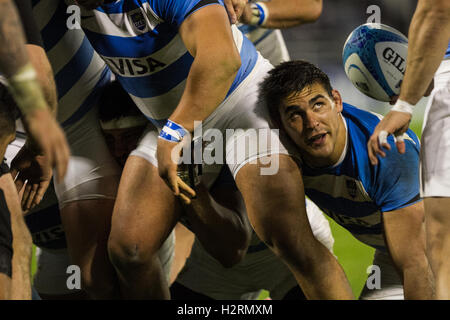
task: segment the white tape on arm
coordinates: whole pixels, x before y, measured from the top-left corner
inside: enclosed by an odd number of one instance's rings
[[[399,99],[395,104],[391,110],[394,111],[402,112],[412,114],[413,112],[414,105],[412,105],[405,101]]]
[[[378,139],[380,145],[384,144],[387,144],[387,139],[388,135],[387,131],[383,130],[382,130],[379,132]]]

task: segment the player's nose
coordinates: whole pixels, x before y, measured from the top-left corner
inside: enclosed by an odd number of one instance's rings
[[[306,112],[304,119],[304,124],[305,128],[309,128],[310,129],[314,128],[318,126],[319,122],[316,116],[313,112]]]

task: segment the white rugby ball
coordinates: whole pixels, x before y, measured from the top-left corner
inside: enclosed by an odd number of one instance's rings
[[[348,37],[344,45],[343,52],[343,62],[346,75],[357,89],[368,96],[380,101],[390,101],[390,97],[399,94],[401,85],[406,67],[406,61],[408,46],[408,39],[400,32],[389,26],[377,23],[367,23],[356,28]]]

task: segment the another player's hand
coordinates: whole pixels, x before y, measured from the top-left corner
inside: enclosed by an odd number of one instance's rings
[[[192,198],[196,196],[195,191],[186,184],[177,174],[178,161],[180,157],[181,147],[182,142],[178,143],[167,141],[167,140],[158,138],[157,149],[157,153],[156,153],[158,164],[158,171],[160,176],[166,183],[173,192],[175,196],[179,197],[185,204],[190,204]]]
[[[16,187],[19,193],[25,185],[21,202],[23,211],[31,209],[40,203],[51,181],[52,175],[52,170],[47,161],[45,156],[41,155],[37,155],[28,149],[27,145],[25,145],[14,158],[11,163],[11,173],[15,181]]]
[[[228,14],[231,24],[234,24],[238,22],[245,8],[248,1],[249,0],[224,0],[224,4],[227,10]]]
[[[387,137],[392,134],[396,140],[396,145],[398,150],[401,154],[405,153],[405,144],[403,140],[403,135],[408,129],[411,118],[411,114],[403,112],[394,111],[390,111],[380,122],[375,129],[367,144],[369,159],[372,165],[377,165],[378,163],[377,155],[385,158],[386,155],[382,148],[389,150],[391,149],[390,145],[387,141]]]
[[[63,180],[64,177],[67,170],[70,153],[68,144],[63,131],[52,114],[49,109],[38,109],[28,113],[23,119],[22,119],[29,137],[37,147],[41,150],[41,154],[44,155],[42,164],[56,169],[56,178],[58,182]]]

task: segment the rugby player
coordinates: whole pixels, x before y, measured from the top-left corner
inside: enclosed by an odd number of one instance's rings
[[[72,263],[67,248],[66,235],[62,224],[58,203],[53,184],[51,183],[41,203],[26,213],[25,222],[31,233],[33,241],[37,248],[36,255],[37,269],[33,279],[33,285],[43,300],[76,300],[89,298],[82,284],[80,289],[67,287],[67,279],[71,275],[67,273],[68,268]],[[103,133],[105,134],[108,147],[118,164],[122,167],[127,156],[136,146],[138,139],[148,122],[137,109],[130,98],[116,82],[112,82],[105,87],[99,100],[99,118]],[[167,280],[170,274],[174,248],[174,236],[171,234],[160,249],[159,255]],[[16,139],[7,147],[6,158],[11,160],[19,151],[25,142],[25,134],[17,132]]]
[[[120,168],[109,152],[103,137],[97,117],[98,109],[97,103],[103,89],[111,80],[111,72],[92,47],[80,28],[69,24],[71,15],[76,14],[76,7],[69,8],[65,1],[53,0],[34,0],[31,13],[30,0],[21,1],[29,6],[22,5],[23,15],[27,21],[35,19],[43,40],[43,46],[50,62],[52,72],[45,73],[47,81],[41,81],[42,86],[48,85],[54,75],[57,92],[53,98],[58,107],[57,119],[63,128],[72,152],[68,166],[67,174],[63,181],[55,181],[55,189],[59,204],[62,222],[72,263],[81,267],[82,286],[92,298],[110,298],[117,295],[117,282],[110,279],[116,275],[107,255],[106,245],[110,229],[110,223],[120,172]],[[12,165],[22,171],[17,182],[22,182],[34,175],[38,181],[50,181],[50,176],[33,170],[24,153],[19,153]]]
[[[0,299],[31,299],[30,269],[31,265],[31,236],[23,220],[19,197],[15,187],[14,182],[4,158],[6,149],[8,145],[15,137],[15,121],[18,114],[17,108],[13,98],[4,84],[0,84],[0,154],[2,161],[0,175]]]
[[[235,240],[226,229],[218,226],[217,230],[222,231],[209,236],[203,241],[197,236],[195,240],[190,255],[175,282],[170,288],[171,298],[175,300],[208,300],[212,299],[223,300],[257,299],[263,289],[269,291],[271,298],[275,300],[304,300],[305,296],[288,268],[258,237],[249,225],[248,219],[239,220],[235,218],[229,220],[239,225],[246,232],[248,239],[244,248],[240,250],[240,255],[232,265],[224,265],[223,261],[218,261],[208,250],[207,246],[215,238],[226,246]],[[209,190],[201,184],[197,189],[197,198],[192,200],[190,207],[187,211],[187,219],[188,223],[194,220],[191,216],[211,216],[222,216],[232,218],[238,212],[242,212],[241,216],[246,217],[245,208],[242,197],[227,167],[223,167],[222,172]],[[315,237],[320,241],[331,251],[334,242],[329,225],[323,214],[310,200],[306,200],[308,218]]]
[[[208,188],[202,183],[197,186],[197,198],[192,200],[191,205],[183,207],[183,220],[196,235],[196,241],[186,266],[171,289],[171,298],[176,300],[209,298],[222,299],[257,298],[261,289],[270,290],[272,299],[285,299],[305,298],[288,268],[256,235],[249,224],[243,200],[227,167],[223,166],[218,178]],[[100,102],[99,116],[103,132],[110,150],[121,166],[125,164],[128,154],[136,147],[139,138],[147,123],[146,119],[135,106],[131,99],[117,82],[113,82],[105,89]],[[307,207],[308,218],[315,237],[331,251],[334,243],[328,222],[317,207],[309,200]],[[185,238],[179,238],[177,233],[176,242],[185,241]]]
[[[359,240],[376,249],[373,265],[379,265],[381,272],[381,289],[371,290],[365,286],[361,299],[428,299],[432,298],[434,281],[425,250],[425,238],[423,205],[419,196],[419,141],[411,129],[405,133],[404,139],[407,146],[405,155],[391,153],[380,160],[377,167],[372,167],[367,152],[367,142],[375,127],[381,121],[379,116],[344,103],[338,91],[332,89],[328,76],[312,64],[302,61],[294,61],[281,64],[271,71],[260,87],[260,98],[269,107],[272,118],[290,138],[296,146],[301,156],[301,165],[306,195],[334,220],[349,231]],[[394,145],[393,139],[388,139],[389,144]]]
[[[390,146],[382,138],[381,132],[385,136],[392,134],[400,137],[408,128],[414,107],[425,93],[434,76],[434,88],[428,101],[423,125],[421,159],[421,195],[424,199],[425,214],[426,218],[427,251],[436,280],[436,299],[450,299],[450,262],[448,258],[450,251],[450,216],[449,212],[450,200],[450,160],[448,155],[450,136],[450,129],[448,121],[450,113],[450,13],[450,2],[445,0],[439,0],[431,2],[424,0],[419,0],[409,28],[408,56],[406,70],[397,102],[391,110],[376,128],[368,144],[368,151],[372,164],[376,165],[378,161],[377,156],[386,157],[386,152],[383,148],[390,150]],[[400,153],[405,153],[405,144],[397,138],[397,148]]]
[[[0,0],[0,73],[6,78],[6,82],[21,112],[23,121],[33,143],[33,149],[44,154],[43,162],[48,166],[57,168],[57,178],[62,179],[66,171],[69,152],[67,142],[61,129],[56,122],[43,95],[42,90],[39,86],[40,74],[36,74],[37,60],[27,56],[32,49],[25,47],[25,38],[16,9],[12,1],[8,0]],[[29,26],[25,25],[27,38],[33,33]],[[16,1],[16,4],[22,6],[23,2]],[[45,58],[38,62],[45,62]],[[37,56],[41,58],[38,51]]]
[[[182,137],[194,131],[194,121],[203,121],[202,131],[215,127],[223,136],[226,129],[240,129],[225,142],[224,147],[228,165],[244,198],[250,220],[257,233],[289,266],[308,298],[344,299],[353,297],[349,284],[341,267],[327,248],[314,238],[307,220],[301,174],[296,164],[275,134],[271,134],[266,109],[255,110],[257,99],[257,84],[272,66],[259,55],[251,44],[235,26],[231,27],[221,1],[152,1],[143,3],[135,0],[117,1],[78,0],[83,7],[81,22],[87,36],[141,110],[163,132],[159,139],[157,130],[148,130],[127,160],[122,176],[114,209],[109,244],[109,254],[117,272],[122,296],[126,298],[169,298],[169,292],[155,254],[180,217],[181,211],[177,197],[188,203],[196,193],[177,176],[177,164],[172,157],[174,148],[182,145]],[[245,148],[246,140],[256,132],[268,132],[270,146],[253,139],[250,145],[262,145],[261,148]],[[268,164],[276,164],[278,170],[272,175],[262,175]],[[205,166],[205,172],[217,176],[216,166]],[[245,155],[236,161],[241,151]],[[92,10],[99,2],[103,5]]]

